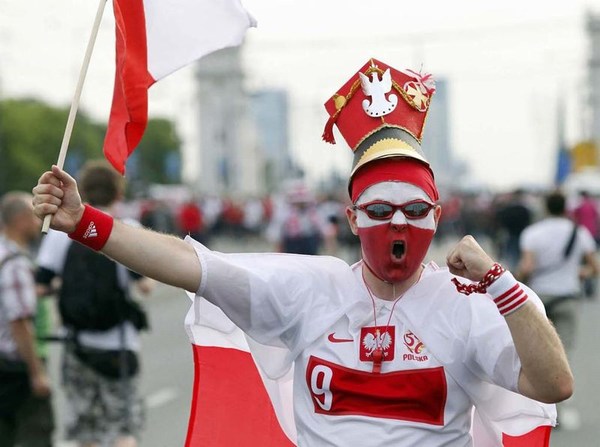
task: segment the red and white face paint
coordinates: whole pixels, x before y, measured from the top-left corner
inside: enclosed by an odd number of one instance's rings
[[[362,210],[356,210],[358,233],[361,243],[364,262],[368,267],[379,279],[391,283],[405,281],[420,267],[436,231],[435,212],[433,208],[425,217],[418,219],[406,219],[401,210],[397,209],[390,220],[373,220]],[[382,201],[398,205],[417,200],[423,200],[431,203],[432,199],[420,188],[412,184],[394,181],[385,181],[370,186],[363,191],[356,202],[356,206],[375,201]]]

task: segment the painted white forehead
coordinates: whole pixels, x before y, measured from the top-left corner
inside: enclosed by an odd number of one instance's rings
[[[385,181],[370,186],[363,191],[356,202],[358,204],[362,204],[378,200],[384,201],[397,204],[400,204],[419,199],[431,202],[432,200],[421,188],[409,183],[393,181]]]

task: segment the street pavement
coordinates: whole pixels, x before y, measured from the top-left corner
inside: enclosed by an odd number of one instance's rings
[[[586,300],[581,303],[581,317],[576,348],[571,360],[571,364],[575,378],[575,392],[568,404],[578,410],[581,417],[581,427],[577,430],[566,430],[559,426],[559,430],[554,430],[551,447],[600,447],[600,389],[599,385],[600,371],[600,358],[599,354],[600,342],[600,335],[598,330],[600,319],[600,297],[596,296],[593,300]]]
[[[151,319],[151,330],[143,335],[142,366],[142,392],[147,405],[146,425],[141,442],[141,447],[183,447],[188,423],[193,376],[192,350],[183,326],[184,318],[191,302],[181,290],[159,284],[154,292],[144,300]],[[600,338],[597,328],[600,321],[600,299],[582,301],[581,324],[579,330],[578,346],[571,361],[576,381],[576,390],[572,405],[579,409],[581,417],[581,427],[576,431],[553,430],[551,447],[600,447],[600,390],[597,383],[600,372],[600,357],[598,353]],[[63,440],[64,423],[66,416],[64,397],[60,391],[59,372],[60,345],[53,345],[50,366],[55,388],[54,402],[58,420],[57,447],[75,447],[75,444]],[[264,251],[270,248],[259,240],[251,240],[241,244],[239,239],[217,239],[210,244],[212,248],[223,252],[242,251]],[[433,246],[428,257],[443,266],[446,253],[453,243]],[[341,256],[350,263],[357,254],[352,251],[344,251]]]

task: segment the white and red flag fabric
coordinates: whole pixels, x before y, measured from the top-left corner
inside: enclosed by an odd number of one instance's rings
[[[186,317],[185,326],[194,351],[195,373],[192,403],[186,446],[220,447],[226,445],[295,446],[298,439],[294,418],[294,353],[284,347],[256,342],[256,333],[246,334],[216,306],[200,296],[192,296],[192,305]],[[461,381],[461,386],[478,409],[473,414],[473,438],[475,447],[549,447],[550,430],[555,423],[556,414],[554,406],[539,403],[513,392],[477,379],[474,375]],[[256,270],[261,278],[265,271],[274,270],[279,277],[285,269],[281,264],[301,268],[302,259],[274,255],[267,257],[262,254],[227,255],[213,252],[187,238],[195,247],[206,274],[220,287],[211,300],[231,296],[234,302],[226,311],[241,321],[252,315],[251,321],[257,324],[265,316],[281,315],[285,308],[278,308],[276,312],[266,306],[260,314],[249,312],[243,303],[245,294],[249,289],[265,287],[268,282],[252,280],[244,276],[245,272]],[[414,327],[425,327],[424,322],[434,327],[443,328],[452,308],[451,302],[427,297],[433,293],[421,295],[405,303],[409,306],[395,310]],[[461,343],[450,346],[442,331],[426,332],[416,334],[433,356],[443,358],[446,372],[455,378],[461,366],[447,358],[461,359]],[[327,274],[309,278],[311,286],[323,293],[319,295],[337,303],[338,297]],[[324,334],[331,330],[329,319],[317,317],[311,319],[309,331]],[[424,288],[435,291],[440,277],[450,285],[447,274],[440,274]],[[327,271],[338,272],[324,256],[323,261],[312,259]],[[340,310],[352,319],[351,307]],[[371,425],[377,426],[377,419],[372,419]],[[309,304],[319,307],[319,300]],[[432,305],[441,312],[431,312]],[[362,432],[366,425],[359,425]],[[201,287],[201,293],[209,292]]]
[[[249,346],[252,341],[215,306],[203,299],[197,297],[186,319],[186,328],[192,344],[195,370],[191,411],[185,447],[259,446],[264,447],[295,447],[296,434],[293,416],[292,370],[276,380],[271,379],[257,367]]]
[[[118,171],[124,174],[127,159],[141,140],[147,124],[148,106],[148,88],[156,82],[182,67],[216,50],[241,44],[248,28],[256,25],[255,21],[238,0],[113,0],[116,26],[116,69],[113,99],[104,146],[104,155]]]

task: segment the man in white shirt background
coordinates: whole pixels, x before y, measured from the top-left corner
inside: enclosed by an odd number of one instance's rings
[[[596,277],[600,270],[595,254],[596,244],[588,229],[568,218],[566,214],[566,198],[561,192],[551,192],[545,199],[547,217],[525,229],[520,237],[521,259],[519,265],[519,277],[538,293],[546,308],[547,315],[556,328],[568,355],[571,356],[575,345],[580,308],[581,284],[582,277]],[[580,424],[577,412],[564,404],[559,409],[562,426],[567,429],[577,429]]]

